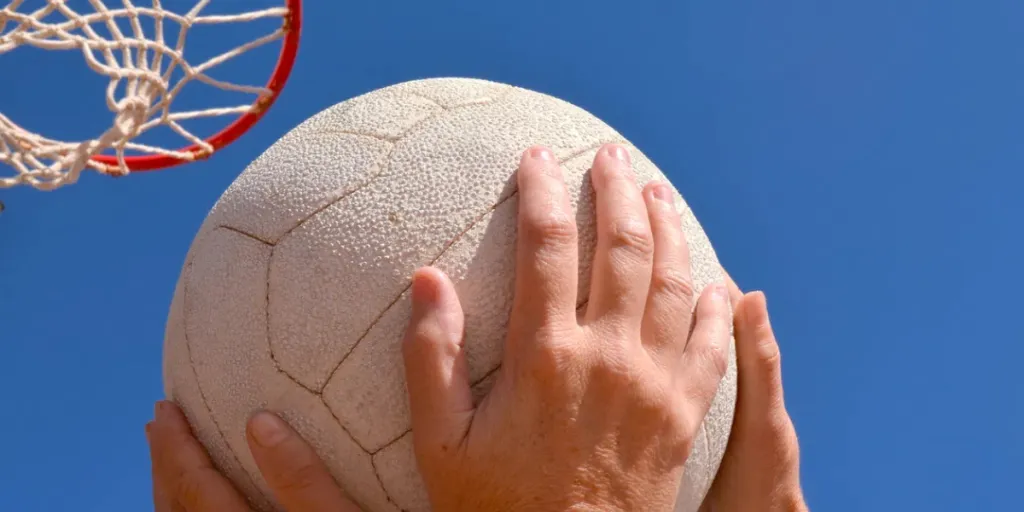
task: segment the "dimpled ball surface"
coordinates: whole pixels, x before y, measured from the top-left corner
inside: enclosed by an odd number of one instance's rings
[[[580,305],[587,296],[595,237],[593,197],[588,170],[599,147],[608,141],[628,144],[641,183],[664,177],[654,164],[613,129],[585,111],[553,97],[507,85],[471,79],[442,78],[408,82],[381,89],[330,107],[295,128],[252,163],[223,194],[204,222],[189,251],[174,294],[165,335],[164,378],[166,395],[183,408],[196,434],[218,466],[261,511],[278,509],[247,448],[244,425],[253,412],[264,407],[281,415],[313,445],[346,491],[368,512],[430,510],[414,460],[400,346],[410,309],[410,275],[420,266],[432,264],[445,271],[455,283],[466,314],[466,350],[477,399],[486,393],[500,364],[513,287],[517,205],[515,174],[521,153],[534,143],[551,147],[564,168],[580,232]],[[731,348],[729,370],[688,459],[676,511],[694,511],[707,492],[723,456],[733,416],[736,384],[735,355]],[[723,278],[714,250],[688,206],[676,197],[690,249],[696,291]]]

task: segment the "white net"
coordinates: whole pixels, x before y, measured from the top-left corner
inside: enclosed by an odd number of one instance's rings
[[[88,0],[88,13],[72,9],[66,0],[46,0],[45,5],[29,11],[24,0],[13,0],[0,11],[0,57],[20,47],[80,51],[90,69],[109,80],[106,90],[106,105],[113,114],[109,128],[86,141],[57,141],[22,128],[0,112],[0,163],[13,170],[13,174],[0,172],[0,189],[25,185],[46,191],[76,182],[85,168],[114,176],[128,174],[135,154],[145,156],[151,165],[156,161],[186,162],[207,157],[218,148],[182,126],[183,121],[205,117],[234,116],[260,112],[271,102],[275,92],[267,86],[243,85],[210,77],[209,71],[246,52],[284,38],[290,30],[286,0],[280,0],[279,6],[226,14],[205,14],[212,0],[147,0],[145,7],[128,0],[117,0],[121,5],[108,7],[103,0]],[[185,48],[189,30],[196,26],[246,22],[275,17],[283,20],[275,29],[196,64],[186,60]],[[173,106],[183,87],[196,82],[247,96],[247,103],[176,111]],[[136,142],[140,135],[158,126],[166,126],[183,139],[185,151]],[[226,7],[243,10],[254,1],[229,1]],[[192,8],[184,12],[171,11],[162,4],[187,4]],[[105,159],[94,158],[101,154],[113,156]]]

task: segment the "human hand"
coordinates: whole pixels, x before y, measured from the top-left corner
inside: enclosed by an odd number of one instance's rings
[[[657,184],[638,192],[627,163],[614,158],[615,147],[603,149],[594,164],[594,184],[598,194],[599,241],[588,308],[578,318],[575,309],[577,242],[567,195],[554,159],[524,156],[520,177],[520,231],[517,292],[503,368],[489,396],[474,409],[461,345],[462,315],[452,284],[435,269],[422,269],[414,279],[414,315],[409,327],[405,350],[417,458],[436,510],[671,510],[693,439],[725,371],[730,317],[722,288],[714,287],[700,297],[691,327],[692,296],[687,249],[672,202],[659,202]],[[246,500],[216,470],[179,409],[168,401],[159,403],[155,421],[147,425],[153,463],[154,497],[157,512],[248,512]],[[356,511],[312,449],[279,418],[261,412],[251,419],[247,437],[256,462],[279,502],[291,512]],[[278,427],[278,443],[257,442],[261,424]]]
[[[578,244],[574,216],[558,163],[547,149],[533,148],[523,156],[518,176],[519,212],[515,293],[502,366],[490,393],[474,407],[463,348],[463,313],[452,283],[436,269],[423,268],[414,276],[412,317],[403,348],[417,460],[434,509],[452,512],[487,510],[619,510],[672,511],[686,460],[727,365],[731,315],[725,286],[711,286],[700,296],[695,311],[688,251],[669,186],[653,183],[638,191],[626,149],[613,145],[600,149],[591,171],[596,200],[598,238],[589,297],[585,310],[577,314]]]
[[[780,350],[770,323],[764,294],[760,292],[743,294],[730,278],[729,283],[734,312],[734,333],[737,349],[738,379],[738,393],[735,417],[724,459],[712,487],[701,508],[701,512],[803,512],[808,510],[801,490],[799,468],[799,446],[795,428],[784,404],[780,360]]]
[[[146,425],[146,435],[150,445],[155,512],[252,512],[248,502],[213,465],[206,451],[194,436],[182,411],[170,401],[160,401],[155,406],[155,419]],[[360,512],[359,508],[347,498],[311,447],[281,419],[268,412],[259,412],[250,419],[247,432],[250,449],[259,468],[278,502],[289,512]]]

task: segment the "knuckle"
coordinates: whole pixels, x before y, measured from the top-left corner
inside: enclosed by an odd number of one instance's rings
[[[668,467],[674,467],[685,462],[694,436],[699,426],[699,419],[696,423],[687,413],[687,408],[681,406],[675,387],[662,380],[649,378],[638,382],[631,402],[633,409],[631,416],[644,420],[637,422],[637,428],[641,429],[640,434],[658,441],[661,463]]]
[[[754,421],[749,421],[744,427],[750,438],[759,444],[769,448],[773,458],[778,461],[784,461],[799,460],[800,452],[799,443],[794,426],[787,414],[774,414],[765,419]]]
[[[667,431],[674,439],[679,444],[686,444],[693,436],[694,432],[699,426],[695,427],[695,423],[690,416],[686,415],[682,408],[674,410],[671,414],[666,415]]]
[[[701,356],[704,364],[710,376],[715,378],[716,382],[725,376],[728,369],[728,344],[710,343],[701,351]]]
[[[689,246],[684,233],[681,218],[673,205],[660,203],[655,206],[648,208],[652,228],[657,230],[659,237],[659,243],[669,246],[675,251],[688,250]]]
[[[524,217],[521,226],[522,234],[530,245],[537,247],[575,245],[577,237],[577,227],[573,218],[563,212],[551,210],[540,213],[527,213]]]
[[[666,413],[663,422],[664,427],[660,433],[667,452],[678,464],[684,462],[687,457],[700,428],[700,419],[696,419],[689,415],[681,408],[677,408]]]
[[[414,322],[408,326],[404,340],[404,345],[407,350],[414,352],[422,350],[423,345],[432,341],[436,336],[431,325],[427,322],[421,320]]]
[[[706,413],[714,399],[717,390],[717,386],[710,386],[704,383],[698,384],[691,384],[687,386],[684,395],[687,403],[692,407],[696,407],[700,409],[702,413]],[[698,417],[695,414],[692,418],[688,418],[688,421]],[[694,422],[699,424],[699,421]]]
[[[788,414],[782,409],[772,414],[764,424],[766,429],[779,446],[797,448],[795,428],[792,421]]]
[[[646,223],[634,218],[626,218],[614,221],[608,234],[609,243],[612,250],[624,253],[635,259],[646,261],[653,258],[654,248],[653,236],[649,227]]]
[[[673,266],[664,266],[659,268],[655,268],[652,279],[652,292],[667,299],[681,302],[691,308],[693,304],[694,290],[693,282],[689,274],[681,269]]]
[[[406,361],[415,360],[423,353],[424,348],[423,346],[426,341],[424,331],[418,326],[414,325],[410,325],[407,330],[402,342],[402,349],[403,357]]]
[[[781,367],[781,352],[777,343],[773,337],[769,336],[761,336],[756,345],[757,351],[757,358],[762,367],[770,370],[774,370]]]
[[[781,373],[781,353],[775,343],[771,343],[758,347],[759,352],[758,356],[760,365],[765,373],[773,377]]]
[[[639,388],[637,395],[640,399],[638,404],[648,404],[640,407],[656,409],[660,406],[654,394],[644,387],[643,379],[637,375],[636,365],[632,364],[628,355],[621,350],[606,348],[596,360],[592,367],[593,376],[596,381],[612,388],[623,388],[631,386]]]
[[[423,318],[412,321],[407,328],[405,336],[403,340],[403,348],[406,356],[419,356],[436,350],[438,344],[441,344],[449,338],[443,328],[432,318]]]
[[[411,329],[402,343],[402,353],[403,361],[408,365],[421,366],[420,361],[435,360],[440,356],[455,358],[461,352],[462,346],[459,339],[454,337],[434,322],[423,322],[418,326]]]
[[[728,358],[725,348],[708,345],[692,356],[696,358],[695,371],[686,378],[684,385],[686,389],[685,395],[691,402],[704,405],[710,405],[716,394],[719,386],[728,369]]]
[[[660,429],[664,426],[668,426],[668,431],[673,431],[673,419],[675,411],[674,404],[674,398],[671,393],[662,386],[658,384],[657,380],[649,377],[645,379],[638,379],[635,383],[633,405],[641,416],[648,418],[653,426]]]
[[[531,354],[530,361],[533,371],[545,382],[564,379],[569,370],[581,356],[570,344],[555,340],[538,342]]]

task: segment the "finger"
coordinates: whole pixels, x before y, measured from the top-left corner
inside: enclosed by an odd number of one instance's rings
[[[173,503],[164,490],[160,480],[156,464],[158,460],[154,456],[153,448],[151,438],[151,430],[153,427],[153,421],[145,425],[145,433],[151,456],[151,480],[154,508],[154,512],[174,512]]]
[[[711,405],[721,380],[726,372],[732,320],[726,287],[722,284],[714,284],[707,287],[698,300],[694,313],[694,327],[688,343],[683,354],[678,375],[683,394],[691,411],[690,417],[695,421],[693,428],[698,428]]]
[[[150,429],[151,453],[159,489],[170,503],[167,507],[171,510],[186,512],[249,512],[250,508],[244,498],[214,466],[205,450],[194,436],[186,418],[179,408],[169,401],[159,401],[156,407],[156,417]]]
[[[648,292],[653,262],[654,244],[645,204],[637,185],[626,148],[618,145],[607,145],[599,151],[593,166],[592,179],[596,195],[596,217],[597,245],[593,265],[593,274],[586,321],[590,323],[604,318],[620,328],[639,330]]]
[[[523,153],[518,174],[519,201],[515,295],[511,324],[532,329],[574,324],[578,275],[578,254],[577,229],[572,208],[560,167],[549,149],[536,146]]]
[[[269,412],[261,411],[252,416],[247,426],[247,438],[250,450],[260,471],[280,504],[287,510],[310,512],[360,512],[359,508],[346,496],[316,452],[283,420]]]
[[[447,449],[454,440],[460,440],[465,433],[473,413],[473,405],[467,364],[463,350],[464,316],[454,286],[442,272],[430,267],[417,270],[412,287],[412,314],[403,345],[403,350],[414,442],[418,449]]]
[[[735,333],[737,350],[738,384],[739,402],[757,418],[765,418],[776,410],[784,409],[781,367],[781,353],[769,319],[765,295],[760,292],[752,292],[743,296],[736,314]]]
[[[654,243],[653,268],[642,329],[644,343],[670,361],[678,361],[686,345],[693,309],[693,283],[691,275],[689,253],[680,218],[673,203],[674,192],[666,182],[656,182],[645,187],[643,196],[646,201]]]
[[[183,509],[178,508],[174,508],[174,504],[160,486],[154,480],[153,488],[154,512],[177,512]]]
[[[729,293],[730,301],[733,311],[736,311],[743,296],[743,293],[728,272],[726,272],[723,267],[723,272]]]

